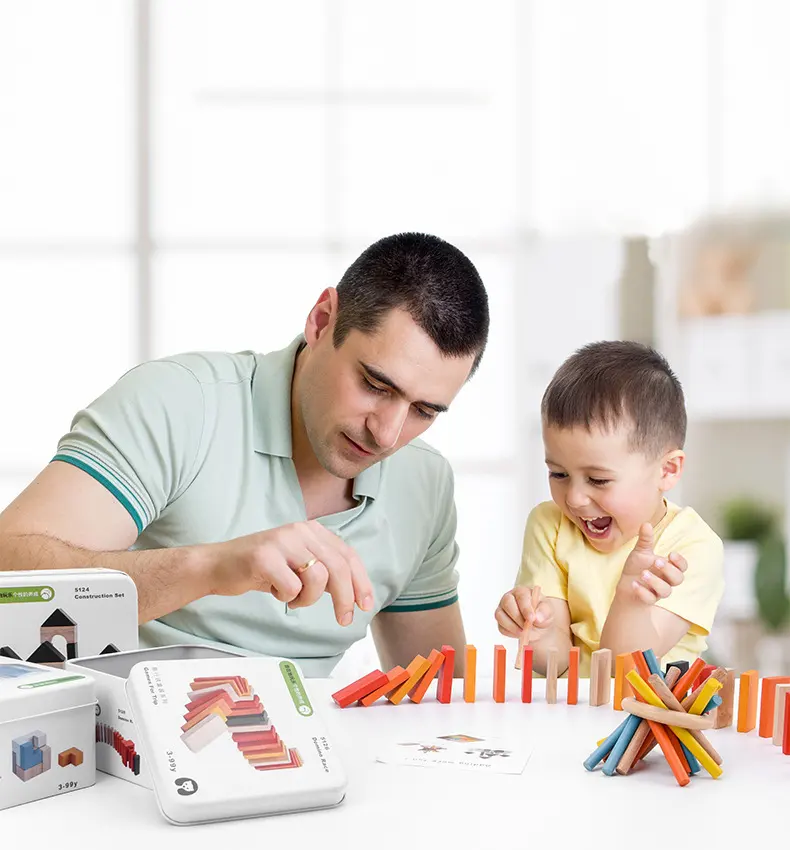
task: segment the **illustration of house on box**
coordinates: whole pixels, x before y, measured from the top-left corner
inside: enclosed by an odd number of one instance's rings
[[[41,625],[39,631],[40,644],[26,660],[33,663],[59,668],[63,668],[66,660],[78,658],[78,630],[76,622],[61,609],[57,607]],[[2,646],[0,650],[0,656],[21,660],[21,656],[10,646]],[[112,644],[108,644],[99,654],[108,654],[118,652],[118,648]],[[53,644],[53,639],[62,638],[65,643],[65,654]]]

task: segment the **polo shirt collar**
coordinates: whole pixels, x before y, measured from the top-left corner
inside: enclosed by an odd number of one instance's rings
[[[284,458],[292,458],[291,417],[291,390],[296,358],[305,342],[304,335],[299,335],[284,349],[257,356],[257,364],[252,380],[253,430],[253,447],[256,452]],[[355,498],[369,497],[374,498],[378,495],[382,476],[382,461],[361,472],[354,481],[353,494]]]

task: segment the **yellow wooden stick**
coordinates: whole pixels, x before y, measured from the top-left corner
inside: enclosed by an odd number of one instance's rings
[[[718,778],[722,773],[721,769],[691,735],[688,731],[671,725],[670,728],[713,778]],[[640,694],[649,705],[666,709],[666,705],[662,701],[641,677],[635,669],[628,673],[626,677],[636,692]]]
[[[690,708],[687,710],[691,714],[700,715],[718,690],[723,686],[721,682],[715,679],[709,677],[704,684],[702,689]]]

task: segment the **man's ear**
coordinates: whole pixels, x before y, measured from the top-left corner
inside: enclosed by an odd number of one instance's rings
[[[681,450],[674,450],[667,453],[661,460],[661,475],[659,487],[662,492],[666,492],[677,485],[681,477],[684,468],[685,460],[685,453]]]
[[[305,338],[309,347],[313,347],[328,334],[330,338],[334,327],[338,308],[338,297],[336,288],[331,287],[324,290],[308,315],[304,331]]]

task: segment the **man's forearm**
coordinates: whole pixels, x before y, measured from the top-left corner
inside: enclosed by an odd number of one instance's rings
[[[0,570],[72,569],[101,567],[119,570],[128,574],[137,586],[139,623],[144,623],[170,613],[209,593],[204,566],[205,557],[201,547],[183,547],[163,549],[98,552],[84,549],[45,535],[27,534],[23,535],[6,535],[0,538]]]

